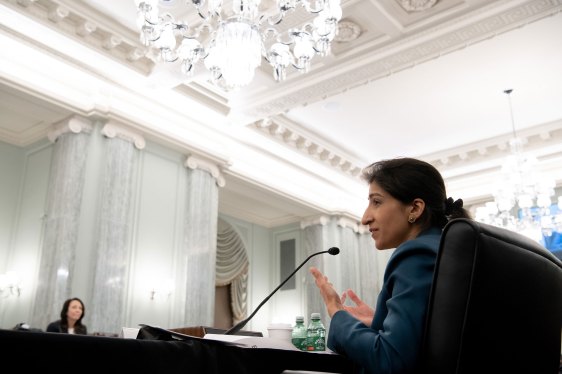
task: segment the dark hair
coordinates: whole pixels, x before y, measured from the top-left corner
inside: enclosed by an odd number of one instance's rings
[[[82,313],[80,318],[76,321],[74,326],[76,333],[85,333],[86,327],[82,324],[82,320],[85,315],[85,306],[82,300],[76,297],[70,298],[65,301],[62,308],[60,313],[61,321],[61,327],[63,327],[66,331],[68,328],[67,312],[68,312],[71,301],[77,301],[81,304],[82,308]]]
[[[450,219],[457,218],[471,218],[467,210],[463,208],[463,200],[459,199],[455,201],[451,198],[447,198],[444,180],[438,170],[430,164],[424,161],[412,158],[395,158],[376,162],[363,169],[362,176],[369,184],[374,182],[395,198],[405,204],[411,203],[414,199],[419,198],[426,202],[424,211],[417,221],[424,229],[433,226],[443,228]]]

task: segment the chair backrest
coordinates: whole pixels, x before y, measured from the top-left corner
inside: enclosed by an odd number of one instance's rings
[[[538,243],[518,233],[465,219],[456,219],[449,222],[443,231],[431,292],[422,353],[422,360],[425,372],[433,374],[504,373],[557,374],[560,364],[562,317],[562,262]]]

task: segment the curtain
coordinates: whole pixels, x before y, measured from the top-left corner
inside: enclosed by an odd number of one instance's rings
[[[216,270],[216,286],[222,286],[230,284],[231,307],[233,315],[234,324],[238,323],[246,317],[247,309],[247,289],[249,262],[245,246],[238,234],[230,225],[219,218],[218,224],[217,245]]]

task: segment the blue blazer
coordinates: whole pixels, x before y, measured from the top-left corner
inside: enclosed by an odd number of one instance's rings
[[[328,346],[331,350],[347,356],[356,364],[362,367],[364,373],[378,374],[383,373],[415,373],[418,365],[430,291],[442,230],[434,227],[424,231],[415,238],[400,245],[391,256],[386,267],[382,289],[378,297],[373,320],[371,326],[367,326],[355,319],[346,311],[338,311],[333,315],[328,335]]]

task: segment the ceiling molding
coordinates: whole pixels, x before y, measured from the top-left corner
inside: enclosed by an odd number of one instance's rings
[[[270,117],[288,110],[298,105],[304,106],[308,103],[319,101],[353,88],[368,83],[468,46],[483,40],[491,38],[510,30],[521,27],[534,21],[559,13],[562,9],[562,1],[557,0],[547,1],[539,0],[509,8],[485,18],[477,17],[479,13],[475,12],[465,16],[465,20],[456,19],[422,32],[415,33],[378,50],[377,53],[364,58],[370,61],[360,61],[355,57],[353,63],[347,64],[343,61],[335,67],[316,73],[330,76],[330,80],[320,80],[316,83],[297,89],[285,88],[286,94],[271,100],[262,100],[262,104],[246,108],[246,112],[250,115],[258,118]],[[256,96],[256,100],[249,100],[249,102],[260,102]]]
[[[112,21],[95,9],[83,3],[71,0],[36,0],[32,2],[25,1],[26,5],[22,5],[20,0],[10,0],[3,3],[45,25],[94,49],[99,53],[112,57],[140,72],[147,74],[152,70],[154,63],[146,55],[147,50],[140,42],[137,34],[116,22]]]
[[[284,116],[277,116],[271,119],[266,119],[252,123],[249,127],[253,128],[263,133],[267,136],[290,147],[311,158],[320,162],[353,178],[357,177],[365,165],[360,166],[353,158],[343,153],[337,146],[329,144],[306,132]]]

